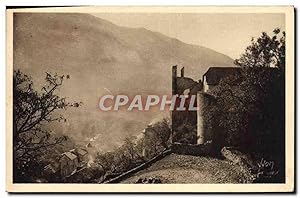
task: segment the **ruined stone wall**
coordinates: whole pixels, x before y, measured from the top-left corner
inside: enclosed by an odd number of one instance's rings
[[[186,101],[186,107],[190,106],[189,105],[189,98],[192,96],[196,96],[197,100],[195,101],[194,106],[200,109],[197,111],[176,111],[176,105],[180,104],[180,99],[176,100],[175,110],[171,112],[172,136],[172,142],[175,142],[187,144],[203,144],[207,141],[211,140],[211,131],[206,129],[211,129],[212,127],[207,126],[213,123],[207,123],[205,117],[205,107],[208,105],[212,105],[213,98],[207,94],[203,92],[202,87],[202,82],[197,82],[191,79],[184,76],[184,68],[181,69],[181,75],[179,78],[177,75],[177,66],[173,66],[172,71],[172,95],[186,95],[185,92],[188,92],[188,97]]]

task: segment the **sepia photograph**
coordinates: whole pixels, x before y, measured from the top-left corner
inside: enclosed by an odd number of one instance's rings
[[[21,8],[7,9],[7,129],[6,133],[7,171],[7,191],[14,192],[294,192],[294,67],[294,10],[293,6],[261,7],[238,7],[81,7],[49,8]]]

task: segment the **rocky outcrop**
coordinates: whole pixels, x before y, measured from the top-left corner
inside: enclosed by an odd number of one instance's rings
[[[247,155],[231,147],[224,147],[223,149],[222,147],[221,153],[226,159],[230,161],[234,164],[239,165],[242,173],[244,174],[247,179],[246,183],[253,183],[253,182],[256,178],[256,174],[254,173],[256,168],[254,161]]]

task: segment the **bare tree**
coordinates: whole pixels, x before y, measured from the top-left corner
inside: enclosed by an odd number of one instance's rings
[[[96,156],[95,163],[103,168],[104,172],[111,171],[115,171],[115,166],[114,162],[115,154],[114,152],[107,152],[102,154],[98,153]]]
[[[52,131],[46,129],[45,125],[52,122],[66,121],[66,119],[60,114],[58,110],[66,110],[67,107],[78,107],[82,104],[76,102],[72,103],[66,102],[66,99],[56,95],[56,91],[62,86],[65,76],[53,75],[46,73],[45,82],[45,86],[42,87],[40,92],[36,91],[32,80],[29,76],[23,73],[19,70],[14,71],[13,82],[13,136],[14,158],[14,178],[27,177],[38,170],[34,170],[38,160],[38,157],[42,155],[50,147],[61,143],[68,137],[64,136],[59,136],[59,137],[51,135]]]

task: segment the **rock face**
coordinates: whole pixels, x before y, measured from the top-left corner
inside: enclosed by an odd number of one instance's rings
[[[70,13],[19,13],[14,16],[14,69],[20,69],[31,76],[37,86],[41,85],[46,72],[62,74],[67,74],[71,77],[65,83],[59,94],[72,101],[83,101],[83,106],[75,110],[68,109],[67,123],[55,126],[56,132],[62,132],[73,137],[77,141],[89,139],[93,137],[100,137],[92,143],[103,150],[108,150],[115,147],[126,136],[139,134],[147,124],[161,112],[152,112],[144,113],[133,112],[103,113],[97,108],[100,96],[111,93],[115,94],[122,93],[129,96],[137,94],[170,94],[171,86],[171,74],[170,69],[172,65],[186,66],[186,75],[198,80],[210,66],[225,66],[232,65],[233,61],[230,57],[207,48],[200,46],[187,44],[173,38],[141,28],[129,28],[117,26],[107,21],[88,14]]]
[[[246,177],[247,179],[247,183],[251,183],[256,179],[256,175],[254,174],[254,170],[256,167],[251,158],[246,155],[238,151],[233,148],[229,147],[224,147],[223,149],[222,147],[221,153],[226,159],[239,166],[240,166],[241,170]]]

